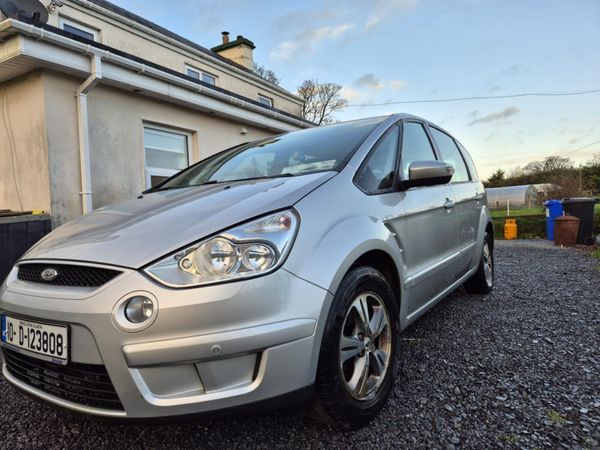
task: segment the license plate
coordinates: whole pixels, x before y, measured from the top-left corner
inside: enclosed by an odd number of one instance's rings
[[[1,315],[1,341],[2,345],[10,347],[19,351],[25,351],[38,358],[64,365],[68,363],[68,327],[35,322],[25,319],[14,318],[6,315]]]

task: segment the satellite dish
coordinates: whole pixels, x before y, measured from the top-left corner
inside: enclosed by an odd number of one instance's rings
[[[48,12],[45,6],[37,0],[0,0],[0,9],[4,15],[8,18],[16,19],[22,21],[41,24],[47,23],[48,19]]]

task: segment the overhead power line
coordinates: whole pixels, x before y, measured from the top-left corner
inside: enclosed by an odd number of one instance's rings
[[[532,92],[506,95],[484,96],[459,97],[455,98],[431,99],[414,100],[394,101],[379,103],[353,104],[347,104],[348,107],[370,107],[391,105],[404,104],[427,103],[435,103],[452,102],[476,100],[504,99],[526,97],[548,97],[569,96],[591,94],[596,93],[600,93],[600,88],[595,89],[575,91],[559,92]]]
[[[538,158],[543,158],[543,155],[533,156],[532,153],[538,153],[544,150],[529,152],[528,151],[520,152],[514,152],[505,154],[501,154],[497,155],[478,158],[480,160],[488,160],[493,159],[497,161],[493,162],[490,162],[490,164],[499,164],[504,161],[506,161],[509,159],[502,159],[496,160],[496,158],[509,158],[510,160],[514,159],[514,156],[519,155],[523,157]],[[547,150],[545,155],[553,156],[568,157],[579,151],[593,146],[600,143],[600,139],[595,141],[579,147],[565,154],[562,154],[558,151],[553,151]]]
[[[500,154],[492,155],[488,155],[478,159],[483,160],[496,159],[501,158],[505,158],[509,156],[514,156],[518,155],[523,156],[530,156],[533,154],[540,153],[551,154],[560,156],[559,153],[566,150],[571,150],[571,151],[563,156],[565,157],[584,149],[600,143],[600,139],[582,146],[578,146],[573,150],[569,147],[574,147],[575,145],[533,150],[520,151]]]
[[[596,141],[580,147],[562,156],[566,157],[571,155],[579,151],[592,146],[596,144],[600,143],[600,139]]]

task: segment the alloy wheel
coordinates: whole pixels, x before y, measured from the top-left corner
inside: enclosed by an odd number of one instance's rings
[[[382,384],[390,364],[392,343],[391,326],[388,312],[382,299],[373,292],[367,292],[359,295],[353,302],[347,311],[340,339],[340,352],[339,359],[340,367],[346,387],[351,396],[357,400],[364,401],[373,398]]]
[[[493,283],[493,259],[492,254],[489,247],[489,244],[485,241],[483,249],[483,260],[485,279],[488,286],[491,287]]]

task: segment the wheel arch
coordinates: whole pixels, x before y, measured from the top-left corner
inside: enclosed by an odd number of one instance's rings
[[[492,250],[493,250],[494,246],[494,228],[493,223],[490,219],[486,225],[485,231],[488,233],[489,239],[489,244]]]
[[[400,312],[401,294],[401,283],[398,268],[394,260],[389,253],[379,249],[375,249],[366,252],[357,258],[350,266],[344,275],[344,276],[357,267],[366,266],[372,267],[382,273],[382,274],[390,284],[390,285],[395,295],[396,306]]]

